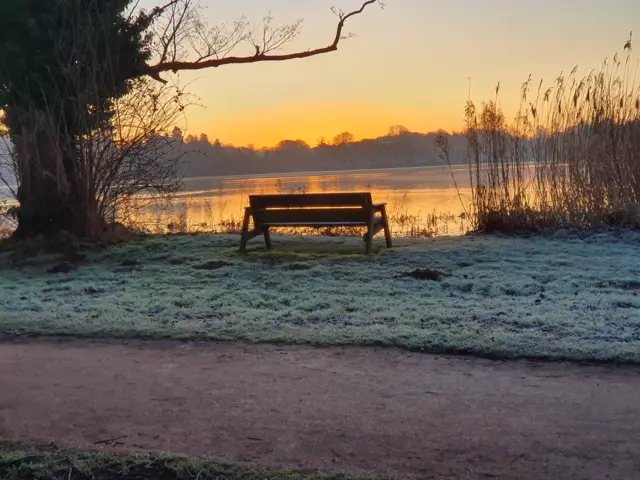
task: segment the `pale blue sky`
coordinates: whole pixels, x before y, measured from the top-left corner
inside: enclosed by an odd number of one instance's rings
[[[313,143],[320,136],[330,137],[341,131],[352,131],[358,138],[385,134],[387,126],[399,123],[418,131],[461,128],[464,105],[468,92],[467,78],[471,76],[472,98],[477,101],[492,98],[495,84],[501,82],[501,98],[508,112],[519,99],[519,89],[530,73],[538,82],[541,78],[551,81],[562,71],[568,72],[577,64],[584,73],[621,50],[631,30],[640,35],[640,0],[449,0],[437,2],[426,0],[385,0],[385,10],[373,7],[349,24],[347,30],[358,35],[342,43],[339,51],[325,56],[283,63],[232,66],[182,75],[183,81],[193,81],[191,89],[206,107],[190,111],[187,128],[191,132],[206,132],[210,137],[241,144],[271,145],[281,138],[302,138]],[[221,22],[244,14],[256,21],[270,11],[280,22],[289,22],[301,17],[305,19],[304,29],[298,39],[286,48],[291,51],[325,45],[332,41],[336,21],[330,10],[332,4],[347,10],[360,6],[359,0],[201,0],[211,21]]]

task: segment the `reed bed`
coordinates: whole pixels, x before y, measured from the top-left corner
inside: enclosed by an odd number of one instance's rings
[[[576,66],[568,75],[560,74],[548,88],[542,81],[536,87],[530,78],[522,85],[520,107],[513,121],[507,121],[500,102],[500,87],[496,87],[494,100],[484,102],[479,107],[471,101],[467,102],[465,113],[465,130],[468,141],[469,177],[472,187],[471,223],[474,230],[505,233],[542,232],[568,227],[586,229],[612,224],[636,228],[640,227],[640,87],[637,82],[638,64],[633,58],[631,39],[624,46],[625,58],[621,60],[617,54],[583,77],[579,77]],[[448,155],[446,137],[437,140],[444,155]]]

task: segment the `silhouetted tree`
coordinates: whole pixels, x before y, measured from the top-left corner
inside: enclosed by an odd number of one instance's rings
[[[299,140],[283,140],[278,143],[275,150],[296,150],[303,149],[307,150],[310,148],[309,144],[302,140],[298,139]]]
[[[351,143],[353,143],[355,138],[354,135],[348,132],[344,132],[335,136],[333,140],[333,145],[337,146],[340,145]]]
[[[173,130],[171,135],[174,140],[180,143],[184,143],[184,138],[182,130],[178,127],[176,125]]]
[[[151,163],[140,169],[126,161],[130,137],[125,124],[114,125],[119,111],[117,102],[132,96],[140,101],[152,101],[154,118],[165,120],[184,108],[184,96],[178,88],[169,99],[167,92],[149,85],[147,77],[167,85],[166,74],[186,70],[195,70],[226,65],[299,59],[336,51],[342,38],[345,22],[378,0],[366,0],[359,9],[348,13],[337,12],[339,19],[333,40],[328,46],[291,53],[276,53],[300,32],[301,22],[277,27],[269,16],[258,32],[242,18],[228,27],[209,27],[196,0],[172,0],[147,12],[133,10],[138,3],[131,0],[57,0],[0,0],[0,107],[14,147],[19,206],[17,236],[25,237],[66,231],[80,237],[99,237],[104,230],[106,220],[99,210],[100,191],[95,182],[93,158],[86,152],[95,150],[95,144],[108,146],[109,158],[117,159],[113,165],[105,167],[105,181],[119,178],[118,169],[132,169],[142,175],[151,173]],[[143,139],[137,138],[137,145],[149,143],[162,132],[159,119],[156,127],[147,122]],[[254,52],[245,56],[233,54],[238,46],[248,43]],[[141,121],[132,111],[130,121]],[[112,185],[102,185],[105,190],[113,191]],[[137,186],[142,177],[130,181]]]
[[[396,125],[389,127],[389,131],[388,134],[390,136],[400,136],[409,133],[409,130],[405,127],[401,125]]]

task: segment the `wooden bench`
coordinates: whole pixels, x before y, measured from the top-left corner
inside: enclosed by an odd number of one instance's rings
[[[272,248],[269,231],[270,227],[311,227],[362,226],[367,227],[367,232],[364,236],[367,254],[371,253],[373,236],[384,229],[387,247],[392,248],[392,240],[386,212],[386,204],[373,204],[371,193],[359,193],[288,194],[278,195],[249,195],[250,206],[245,209],[241,239],[240,252],[246,252],[247,241],[257,236],[263,235],[267,249]],[[254,229],[249,231],[249,223],[253,216]]]

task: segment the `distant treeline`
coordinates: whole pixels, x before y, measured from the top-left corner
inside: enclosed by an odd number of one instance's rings
[[[283,140],[277,146],[267,149],[257,149],[224,145],[215,139],[212,143],[206,135],[182,137],[182,132],[177,128],[173,131],[173,138],[177,141],[185,162],[185,173],[187,177],[298,172],[428,166],[435,166],[445,163],[439,155],[435,140],[438,134],[434,133],[423,134],[410,132],[401,127],[392,127],[388,135],[379,138],[355,141],[350,133],[339,134],[330,142],[320,139],[317,146],[312,147],[302,140]],[[466,164],[467,141],[463,134],[453,134],[448,137],[451,164]]]

